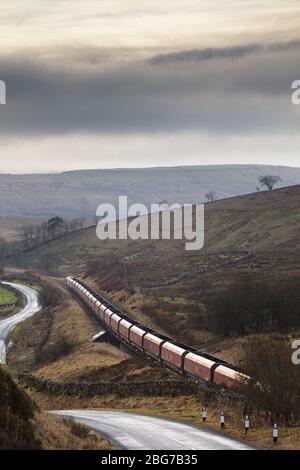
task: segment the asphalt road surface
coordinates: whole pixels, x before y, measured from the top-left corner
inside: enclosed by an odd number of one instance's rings
[[[10,335],[15,326],[20,322],[30,317],[40,310],[38,299],[38,294],[32,289],[26,286],[20,284],[5,282],[2,283],[8,285],[21,292],[26,298],[27,302],[25,307],[18,313],[10,317],[0,321],[0,364],[6,364],[6,347],[9,340]]]
[[[242,443],[208,430],[166,419],[120,412],[85,410],[63,410],[50,412],[58,415],[70,417],[107,437],[116,444],[119,448],[131,450],[243,450],[250,450],[254,448]]]

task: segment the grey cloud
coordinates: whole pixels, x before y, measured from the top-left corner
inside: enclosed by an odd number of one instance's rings
[[[211,48],[187,50],[166,54],[157,55],[151,58],[149,62],[156,65],[178,62],[193,61],[206,61],[216,59],[236,59],[257,53],[270,52],[268,51],[276,52],[297,49],[300,47],[300,41],[295,40],[284,43],[276,43],[268,45],[265,45],[257,43],[219,48]]]
[[[97,134],[120,133],[174,133],[184,131],[202,131],[219,134],[224,133],[242,134],[272,132],[277,129],[281,132],[290,132],[299,128],[296,107],[290,104],[290,83],[300,77],[298,53],[293,45],[288,52],[281,50],[277,54],[247,55],[240,61],[232,61],[225,67],[222,61],[210,61],[206,64],[190,63],[188,67],[182,67],[180,63],[158,68],[147,61],[103,69],[99,64],[77,65],[71,59],[64,64],[41,60],[29,61],[17,56],[8,60],[0,59],[0,78],[7,83],[7,105],[0,109],[0,134],[5,135],[55,135],[73,133],[92,133]]]
[[[213,48],[197,49],[189,50],[166,54],[157,55],[149,60],[151,64],[162,64],[174,62],[191,61],[205,61],[215,59],[225,59],[240,58],[253,53],[258,52],[263,50],[261,45],[257,44],[248,44],[250,45],[219,48]]]

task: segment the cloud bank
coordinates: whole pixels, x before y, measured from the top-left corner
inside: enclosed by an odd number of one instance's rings
[[[294,40],[282,43],[275,43],[266,45],[259,43],[245,45],[213,48],[197,49],[182,51],[166,54],[161,54],[153,57],[148,61],[153,64],[165,64],[177,62],[194,61],[206,61],[216,59],[237,59],[257,53],[279,52],[284,51],[297,50],[299,53],[300,47],[300,40]]]
[[[76,133],[95,134],[143,134],[205,131],[214,134],[243,134],[252,133],[258,134],[272,132],[276,129],[283,133],[296,131],[299,127],[299,110],[290,103],[291,82],[300,77],[299,52],[300,42],[292,41],[284,44],[258,45],[244,45],[231,47],[180,52],[154,58],[149,61],[140,61],[103,68],[96,62],[85,65],[66,60],[64,65],[48,60],[25,60],[19,56],[0,60],[1,79],[7,81],[7,105],[0,112],[0,134],[7,136],[50,136]],[[184,65],[189,60],[189,67]]]

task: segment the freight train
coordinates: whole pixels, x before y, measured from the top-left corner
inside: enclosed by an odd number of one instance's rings
[[[67,286],[79,296],[85,304],[87,304],[106,329],[131,349],[151,360],[176,372],[202,381],[230,387],[234,386],[243,374],[235,367],[226,362],[182,344],[141,325],[123,313],[103,297],[91,289],[85,284],[77,279],[69,276],[66,280]]]

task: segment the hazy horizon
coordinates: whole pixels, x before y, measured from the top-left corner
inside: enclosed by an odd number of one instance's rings
[[[23,175],[47,175],[52,174],[52,175],[65,173],[78,172],[83,171],[81,172],[100,171],[137,170],[144,169],[142,170],[161,169],[181,168],[206,167],[224,167],[235,166],[245,167],[249,166],[264,167],[268,166],[274,168],[279,167],[289,168],[293,168],[300,169],[300,165],[286,165],[282,164],[274,165],[266,165],[262,163],[244,163],[240,164],[236,163],[223,163],[221,164],[202,164],[186,165],[182,164],[174,165],[149,166],[129,167],[109,167],[105,168],[95,167],[94,168],[90,167],[75,168],[67,170],[47,171],[48,170],[38,171],[30,171],[24,172],[20,171],[12,172],[4,172],[0,171],[0,175],[10,175],[14,176]]]

